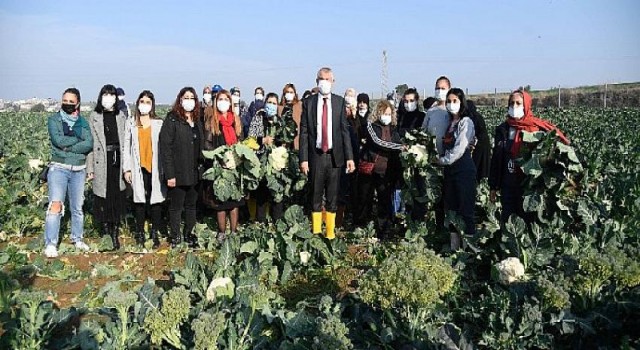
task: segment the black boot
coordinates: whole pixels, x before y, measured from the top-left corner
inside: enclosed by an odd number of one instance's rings
[[[153,245],[153,249],[157,249],[160,245],[159,239],[158,237],[158,233],[156,229],[152,228],[150,232],[150,238],[152,239]]]
[[[110,225],[111,224],[104,222],[101,224],[100,237],[109,236],[110,236]]]
[[[181,237],[179,233],[174,231],[172,231],[170,235],[169,240],[171,247],[174,248],[178,245],[181,244]]]
[[[197,244],[197,240],[196,236],[191,233],[192,230],[186,231],[186,229],[183,233],[183,241],[191,248],[195,248]]]
[[[113,247],[113,250],[119,250],[120,248],[120,244],[118,236],[119,231],[116,225],[112,223],[109,224],[109,234],[111,238]]]
[[[144,227],[138,227],[136,231],[134,233],[134,238],[137,244],[143,246],[145,242]]]

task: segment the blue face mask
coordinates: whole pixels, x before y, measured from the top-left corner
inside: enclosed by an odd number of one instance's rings
[[[277,107],[275,104],[271,103],[267,103],[265,106],[265,110],[266,110],[268,116],[275,116],[277,112]]]

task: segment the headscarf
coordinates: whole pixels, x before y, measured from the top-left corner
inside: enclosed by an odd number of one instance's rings
[[[558,138],[565,144],[569,144],[570,142],[567,138],[556,126],[549,122],[541,119],[534,116],[531,109],[532,103],[532,97],[525,91],[517,90],[512,93],[510,97],[517,93],[522,95],[523,97],[524,116],[520,119],[516,119],[511,117],[507,117],[507,122],[509,126],[513,127],[517,130],[511,150],[512,155],[516,158],[519,154],[520,148],[522,144],[522,135],[521,131],[533,132],[542,130],[548,132],[555,130]]]

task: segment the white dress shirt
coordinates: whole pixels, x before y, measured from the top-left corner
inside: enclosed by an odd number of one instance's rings
[[[322,149],[322,114],[323,110],[324,98],[327,98],[327,116],[328,121],[327,125],[328,137],[328,149],[331,150],[333,145],[332,144],[333,140],[332,135],[332,111],[331,94],[325,96],[319,93],[318,92],[317,117],[317,129],[316,149]]]

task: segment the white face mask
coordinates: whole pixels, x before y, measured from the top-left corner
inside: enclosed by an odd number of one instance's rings
[[[329,95],[331,92],[331,87],[332,83],[327,80],[321,80],[318,82],[318,86],[321,94],[324,95]]]
[[[181,104],[183,108],[186,112],[192,112],[195,108],[196,101],[192,99],[183,99],[181,103]]]
[[[366,115],[367,111],[367,109],[361,109],[357,111],[359,112],[357,113],[361,116],[359,117],[364,117]]]
[[[446,96],[449,90],[447,89],[437,89],[436,88],[434,97],[440,101],[444,101],[446,100]]]
[[[116,102],[116,96],[114,95],[110,95],[106,94],[102,96],[102,99],[101,103],[105,110],[112,110]]]
[[[138,111],[139,111],[141,115],[145,115],[149,114],[152,108],[152,105],[150,104],[139,104],[138,107]]]
[[[293,101],[293,100],[295,96],[295,94],[293,93],[285,93],[285,97],[286,101]]]
[[[264,96],[263,94],[258,93],[256,94],[255,95],[255,100],[263,100]]]
[[[417,107],[417,103],[415,101],[413,102],[405,102],[404,105],[405,109],[409,112],[411,112],[415,111]]]
[[[524,116],[524,106],[516,107],[511,106],[508,108],[508,112],[509,116],[515,119],[522,119]]]
[[[211,93],[206,93],[204,94],[203,95],[203,100],[207,103],[211,102],[212,97]]]
[[[380,120],[383,125],[389,125],[391,123],[392,119],[391,115],[389,115],[385,114],[380,117]]]
[[[460,109],[460,104],[459,102],[457,103],[447,103],[446,106],[447,111],[454,114],[458,113]]]
[[[357,102],[356,98],[352,96],[349,96],[344,99],[349,107],[352,106],[356,106]]]
[[[218,100],[216,104],[217,108],[220,112],[225,113],[229,110],[230,106],[230,102],[227,100]]]
[[[241,98],[237,95],[232,95],[231,98],[232,102],[235,104],[239,103],[240,99]]]

